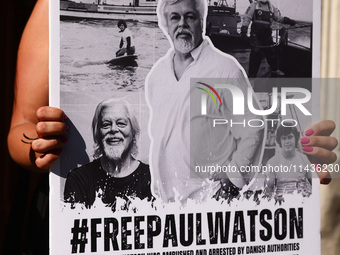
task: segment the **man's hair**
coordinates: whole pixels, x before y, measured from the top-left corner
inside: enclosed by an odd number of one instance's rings
[[[285,127],[280,125],[277,130],[276,133],[276,142],[280,145],[278,146],[282,147],[281,141],[281,137],[284,136],[288,135],[292,133],[294,135],[295,139],[295,146],[298,147],[298,142],[300,137],[300,133],[298,132],[297,128],[292,126],[288,127]]]
[[[167,13],[167,6],[170,5],[176,4],[186,0],[159,0],[157,7],[158,23],[161,28],[166,29],[167,29],[167,17],[166,19]],[[199,14],[199,17],[201,21],[203,26],[205,26],[206,19],[207,13],[207,1],[205,0],[188,0],[195,3],[195,7]]]
[[[112,105],[123,105],[127,113],[128,119],[130,121],[132,132],[133,139],[132,140],[133,144],[131,148],[131,154],[135,157],[138,153],[138,146],[136,140],[140,133],[140,127],[137,120],[136,116],[133,111],[129,102],[124,99],[118,98],[110,98],[112,99],[105,100],[98,104],[96,108],[94,116],[92,122],[92,131],[94,143],[94,152],[93,157],[98,158],[103,155],[103,146],[100,134],[100,129],[102,114],[103,110]]]
[[[119,20],[117,26],[120,27],[122,25],[124,25],[125,28],[127,28],[127,25],[125,21],[123,20]]]

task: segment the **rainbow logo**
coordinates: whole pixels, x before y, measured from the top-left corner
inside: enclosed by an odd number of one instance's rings
[[[220,97],[215,89],[211,86],[207,84],[201,82],[197,82],[197,83],[207,87],[208,88],[216,95],[221,105],[222,105],[222,102]],[[200,87],[196,87],[201,90],[202,90],[208,94],[213,100],[216,106],[217,106],[217,103],[212,93],[206,89]]]

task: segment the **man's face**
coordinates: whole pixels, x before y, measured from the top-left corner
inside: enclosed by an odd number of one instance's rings
[[[292,133],[285,135],[281,136],[281,144],[283,151],[285,154],[289,153],[293,153],[295,150],[296,144],[295,137],[293,133]]]
[[[122,23],[119,27],[119,28],[122,33],[125,29],[124,23],[123,25]]]
[[[199,12],[196,10],[194,1],[190,0],[183,0],[183,1],[167,6],[166,12],[167,12],[166,18],[168,33],[170,37],[174,44],[175,50],[185,54],[190,52],[200,44],[202,40],[202,22],[200,19]]]
[[[104,109],[101,114],[100,133],[100,137],[103,149],[104,155],[110,160],[121,160],[129,155],[131,147],[132,147],[133,137],[131,124],[128,118],[126,108],[120,105],[111,105]]]

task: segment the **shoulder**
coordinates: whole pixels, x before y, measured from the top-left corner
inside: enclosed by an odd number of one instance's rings
[[[150,172],[150,168],[148,164],[142,163],[144,162],[139,161],[140,163],[137,169],[144,172]]]
[[[140,163],[135,172],[136,174],[136,176],[142,176],[147,179],[149,180],[151,178],[150,169],[149,165],[144,163],[140,161],[139,161]]]
[[[205,59],[211,58],[214,59],[228,63],[236,67],[237,60],[232,56],[229,54],[223,52],[214,46],[210,39],[211,38],[206,37],[203,43],[204,43],[202,51],[202,57]]]
[[[94,175],[101,169],[100,159],[96,159],[91,162],[86,164],[85,164],[70,171],[68,175],[68,178],[83,178]]]
[[[124,31],[124,33],[126,36],[130,36],[132,33],[130,29],[126,28]]]
[[[308,158],[305,154],[298,151],[297,150],[297,155],[300,159],[302,161],[306,164],[309,164],[310,162]]]
[[[267,161],[267,165],[271,165],[273,166],[277,164],[279,160],[280,162],[281,160],[281,154],[280,152],[276,152],[274,156],[272,157]]]
[[[229,54],[225,53],[218,49],[214,46],[209,38],[206,38],[208,45],[203,49],[201,59],[206,62],[210,64],[213,63],[212,65],[224,75],[227,75],[227,77],[231,76],[235,78],[244,77],[246,77],[246,74],[243,68],[237,60],[237,59]]]
[[[256,7],[257,3],[258,2],[254,2],[250,4],[246,10],[246,12],[244,13],[248,14],[254,11]]]
[[[279,11],[279,9],[275,7],[272,3],[269,2],[269,8],[272,13],[277,14]]]

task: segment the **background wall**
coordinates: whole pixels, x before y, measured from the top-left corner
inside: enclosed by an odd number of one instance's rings
[[[322,74],[322,78],[334,78],[334,79],[330,80],[322,87],[321,100],[322,107],[321,112],[323,119],[331,119],[335,121],[337,125],[337,129],[334,135],[335,137],[340,138],[340,113],[339,115],[340,103],[339,97],[340,95],[340,79],[339,81],[335,79],[340,77],[340,28],[339,24],[340,18],[340,1],[336,0],[322,0],[322,62],[321,60]],[[322,254],[333,255],[340,255],[340,179],[333,179],[329,185],[321,187],[321,213],[322,219],[321,224],[322,246]],[[339,157],[339,145],[336,151]],[[340,161],[340,160],[338,159],[337,165]]]
[[[1,38],[0,57],[2,64],[0,70],[1,89],[0,98],[0,105],[2,112],[0,131],[0,160],[1,164],[0,177],[0,254],[20,254],[23,246],[26,221],[27,209],[38,181],[42,177],[38,174],[31,173],[26,170],[19,167],[11,160],[7,148],[7,135],[9,128],[12,109],[14,80],[17,50],[21,35],[27,20],[35,4],[35,0],[17,0],[13,1],[2,1],[2,9],[0,17],[1,21]],[[6,228],[9,224],[12,228]]]

